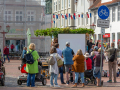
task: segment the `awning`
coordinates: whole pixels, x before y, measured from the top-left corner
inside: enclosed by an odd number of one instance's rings
[[[103,35],[103,38],[110,38],[110,33],[108,34]]]

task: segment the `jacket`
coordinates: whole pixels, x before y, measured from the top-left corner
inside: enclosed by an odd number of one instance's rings
[[[88,53],[89,51],[92,47],[92,45],[96,45],[93,43],[89,42],[89,40],[87,41],[88,49]]]
[[[119,53],[120,49],[117,49],[115,48],[113,47],[110,48],[105,51],[108,52],[109,52],[108,57],[109,59],[110,57],[114,52],[115,50],[116,49],[116,51],[115,56],[115,60],[117,60],[117,53],[118,51]]]
[[[91,70],[92,68],[92,60],[89,58],[87,58],[86,61],[87,70]]]
[[[72,53],[72,49],[69,47],[65,47],[67,48],[62,51],[64,59],[64,64],[67,65],[72,65],[73,63],[73,59],[72,61],[73,56]]]
[[[74,64],[72,66],[72,71],[77,72],[84,72],[85,67],[84,64],[85,57],[82,55],[75,55],[73,58]]]
[[[4,50],[4,54],[7,55],[9,54],[9,48],[5,47]]]
[[[12,49],[14,49],[14,45],[12,43],[11,48]]]
[[[38,62],[39,56],[37,52],[38,51],[33,51],[33,53],[31,49],[30,52],[32,52],[33,58],[34,59],[34,63],[32,64],[26,64],[26,72],[31,73],[29,74],[34,74],[38,73]],[[28,51],[27,53],[29,53]]]

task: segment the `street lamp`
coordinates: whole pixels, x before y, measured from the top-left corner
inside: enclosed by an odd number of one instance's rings
[[[90,25],[93,30],[95,31],[96,25],[93,23],[94,24]],[[95,33],[94,35],[94,44],[95,42]]]
[[[4,30],[1,32],[0,33],[3,34],[3,54],[4,52],[5,40],[5,34],[9,32],[10,28],[9,24],[8,26],[7,24],[6,29],[8,31],[5,32]],[[0,31],[2,27],[3,26],[0,26]]]

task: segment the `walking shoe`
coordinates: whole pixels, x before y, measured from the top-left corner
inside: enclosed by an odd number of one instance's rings
[[[77,87],[77,83],[75,83],[72,87],[72,88],[76,88]]]
[[[50,87],[55,87],[52,85],[50,85]]]
[[[66,81],[66,85],[69,85],[69,81]]]
[[[64,82],[62,83],[60,84],[67,84]]]
[[[111,83],[112,83],[112,80],[110,80],[106,82]]]
[[[61,87],[58,85],[54,85],[54,87]]]

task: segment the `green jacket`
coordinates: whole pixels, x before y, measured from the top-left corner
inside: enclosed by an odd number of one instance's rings
[[[38,62],[39,56],[37,52],[38,51],[33,51],[33,53],[31,49],[30,52],[32,52],[33,58],[34,59],[34,63],[32,64],[26,64],[26,72],[30,73],[31,74],[39,73],[38,72]],[[27,53],[29,53],[28,50]]]

